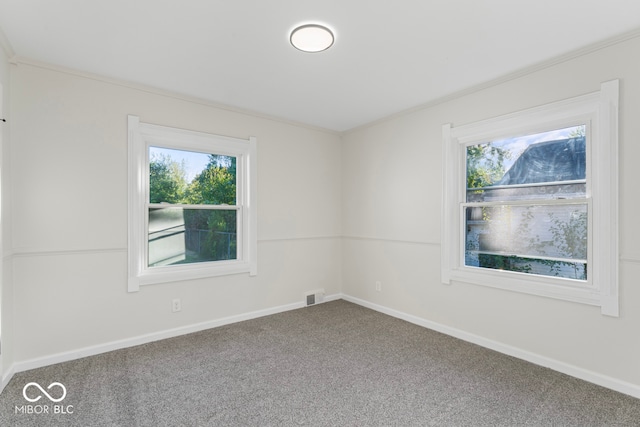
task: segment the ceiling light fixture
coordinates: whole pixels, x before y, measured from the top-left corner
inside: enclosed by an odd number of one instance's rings
[[[328,28],[318,24],[307,24],[296,27],[291,33],[290,38],[291,44],[296,48],[304,52],[315,53],[326,50],[332,46],[334,42],[334,33]]]

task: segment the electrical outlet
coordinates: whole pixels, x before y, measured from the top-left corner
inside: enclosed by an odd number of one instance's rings
[[[381,286],[381,282],[380,281],[376,281],[375,283],[375,287],[376,291],[381,292],[382,288]]]
[[[181,311],[181,300],[179,299],[173,299],[172,304],[172,312],[177,312]]]

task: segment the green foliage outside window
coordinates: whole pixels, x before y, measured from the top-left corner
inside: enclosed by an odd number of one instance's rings
[[[545,254],[545,248],[553,248],[554,252],[561,254],[568,259],[581,259],[586,258],[587,246],[587,212],[575,212],[567,218],[563,219],[552,213],[548,213],[550,240],[541,240],[539,235],[532,233],[533,217],[528,209],[523,214],[516,231],[520,248],[525,253],[532,253]],[[485,188],[494,185],[501,180],[505,173],[505,160],[510,159],[513,155],[510,151],[487,144],[467,146],[467,184],[468,194],[480,194],[485,193]],[[525,273],[544,274],[534,272],[534,264],[540,266],[546,266],[549,275],[568,277],[567,272],[561,269],[568,267],[573,271],[571,279],[586,280],[587,276],[587,264],[579,261],[567,261],[544,259],[531,259],[510,255],[486,254],[478,254],[478,266],[484,268],[503,270]],[[486,224],[490,224],[493,220],[491,210],[482,206],[481,220]],[[574,131],[571,136],[575,137],[584,136],[586,130],[582,127]]]
[[[230,259],[237,259],[236,218],[236,210],[221,210],[199,209],[197,205],[236,205],[236,157],[211,154],[207,166],[188,183],[185,165],[174,160],[169,156],[155,153],[149,161],[150,186],[149,203],[164,203],[194,205],[193,208],[184,208],[186,258],[184,263]]]
[[[490,186],[497,182],[504,176],[505,172],[504,161],[511,158],[511,153],[507,150],[487,144],[479,144],[473,145],[467,147],[467,188],[480,188]]]

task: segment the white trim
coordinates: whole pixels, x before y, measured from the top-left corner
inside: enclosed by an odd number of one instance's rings
[[[53,64],[37,60],[24,56],[12,54],[12,48],[7,55],[11,64],[22,65],[49,70],[60,73],[67,74],[165,97],[189,102],[209,107],[253,117],[270,120],[332,135],[344,136],[361,130],[370,127],[435,106],[484,90],[491,87],[527,76],[531,74],[598,51],[640,37],[640,29],[634,29],[629,31],[572,51],[542,62],[528,66],[516,71],[427,102],[342,131],[338,131],[276,116],[267,114],[252,110],[214,102],[209,100],[134,82]]]
[[[455,328],[412,315],[348,295],[343,294],[342,299],[399,319],[475,344],[513,357],[569,375],[576,378],[626,394],[636,398],[640,398],[640,386],[563,362],[515,347]]]
[[[0,382],[0,394],[2,393],[4,389],[8,384],[16,373],[14,365],[12,365],[3,375]]]
[[[337,235],[330,235],[326,236],[310,236],[288,237],[277,238],[275,237],[270,237],[262,238],[258,239],[258,243],[272,243],[276,242],[297,241],[303,241],[326,240],[333,240],[337,239],[339,240],[343,238],[343,236]]]
[[[599,141],[610,141],[609,145],[595,144],[592,148],[594,157],[604,159],[595,163],[596,171],[600,178],[594,181],[592,185],[601,186],[594,189],[594,194],[607,201],[597,204],[594,213],[594,219],[598,225],[593,229],[594,250],[594,280],[601,284],[602,300],[602,313],[616,318],[619,314],[618,280],[619,270],[619,258],[618,239],[608,236],[619,236],[618,216],[619,196],[618,191],[611,191],[619,189],[618,165],[619,161],[618,142],[619,83],[617,79],[601,84],[600,99]]]
[[[3,49],[7,57],[11,60],[15,57],[15,52],[9,40],[1,27],[0,30],[0,45]]]
[[[361,241],[375,241],[380,242],[401,244],[416,245],[436,246],[440,246],[440,242],[434,242],[413,240],[401,239],[395,239],[375,237],[361,236],[352,236],[346,235],[341,237],[346,240]]]
[[[343,135],[357,132],[401,117],[455,100],[514,80],[528,76],[534,73],[593,53],[606,48],[640,37],[640,27],[630,31],[590,45],[574,50],[542,62],[525,67],[521,69],[482,83],[474,85],[438,98],[386,116],[382,118],[360,125],[342,132]]]
[[[77,249],[47,249],[33,250],[26,248],[18,248],[4,254],[3,259],[26,257],[55,256],[70,256],[90,254],[127,253],[127,247],[120,248],[99,248]],[[402,243],[415,244],[435,245],[439,246],[440,242],[425,242],[394,240],[390,240],[371,238],[363,238],[335,235],[329,236],[309,236],[257,239],[258,244],[263,243],[290,242],[316,240],[338,240],[342,239],[369,240],[378,240]],[[640,258],[636,261],[640,262]]]
[[[258,189],[257,152],[257,141],[256,137],[249,137],[249,154],[246,165],[247,169],[247,181],[245,187],[245,200],[244,204],[246,213],[243,218],[245,222],[243,228],[245,239],[244,249],[248,251],[249,269],[249,276],[257,276],[257,265],[258,251],[257,247],[258,233],[257,193]]]
[[[139,116],[128,115],[129,168],[128,243],[128,292],[139,292],[140,286],[224,275],[247,273],[251,276],[257,275],[257,201],[256,188],[248,186],[257,184],[257,138],[241,139],[139,122]],[[237,259],[233,260],[147,268],[147,244],[148,233],[146,211],[152,205],[148,203],[148,150],[150,146],[228,155],[237,158],[237,205],[223,208],[236,210],[238,219],[237,228],[238,244]],[[168,204],[168,207],[181,205]]]
[[[141,214],[144,210],[143,198],[137,195],[144,194],[143,177],[142,178],[143,169],[137,165],[144,164],[144,159],[141,158],[143,151],[141,147],[143,143],[139,130],[139,126],[140,122],[139,117],[130,115],[127,119],[128,121],[128,234],[128,292],[139,292],[138,267],[144,264],[144,256],[140,248],[139,236],[137,230],[142,227],[140,224],[141,218]]]
[[[134,90],[142,92],[191,103],[260,119],[265,119],[284,124],[332,135],[341,135],[342,132],[334,130],[260,112],[246,108],[236,107],[231,105],[219,103],[202,98],[156,87],[126,80],[110,77],[104,75],[53,64],[18,55],[8,55],[10,63],[48,70],[59,73],[66,74]]]
[[[333,301],[341,299],[408,322],[511,356],[587,381],[640,399],[640,386],[534,353],[455,328],[409,314],[342,293],[338,293],[324,297],[322,303]],[[256,311],[243,314],[181,327],[93,346],[81,348],[77,350],[59,353],[14,363],[6,372],[0,384],[0,393],[16,373],[91,356],[195,332],[301,308],[305,308],[305,302],[299,302]]]
[[[445,284],[451,284],[451,272],[454,265],[452,262],[457,258],[455,245],[451,243],[450,238],[454,242],[458,241],[459,237],[459,227],[454,226],[454,218],[451,217],[448,212],[451,208],[449,204],[454,203],[449,195],[453,195],[457,193],[456,184],[454,180],[447,179],[449,175],[459,176],[459,162],[454,161],[457,157],[456,152],[457,146],[451,143],[451,131],[452,125],[449,123],[442,126],[442,136],[443,140],[442,155],[442,176],[443,188],[441,204],[442,208],[441,243],[441,282]]]
[[[451,138],[462,144],[468,144],[523,135],[536,133],[550,130],[555,126],[569,127],[571,125],[577,125],[584,124],[598,112],[598,104],[600,100],[600,91],[563,100],[484,120],[451,128]]]
[[[618,80],[602,83],[600,91],[456,127],[446,123],[442,128],[443,154],[443,189],[441,241],[441,281],[445,284],[460,281],[541,296],[600,306],[602,315],[618,317],[618,179],[617,175],[618,137]],[[548,204],[585,203],[589,205],[588,250],[588,272],[585,286],[576,286],[571,280],[546,276],[469,267],[464,264],[464,206],[491,205],[493,202],[467,203],[465,195],[467,189],[464,175],[466,158],[464,149],[469,145],[574,126],[585,124],[590,141],[587,145],[587,193],[585,198],[573,201],[555,200]],[[525,203],[509,201],[504,203],[511,205]]]
[[[304,300],[298,302],[250,312],[218,319],[184,326],[124,339],[45,356],[14,363],[9,371],[12,376],[16,373],[91,356],[161,340],[188,334],[253,319],[298,309],[305,308]],[[335,294],[324,297],[322,303],[341,299],[342,294]]]

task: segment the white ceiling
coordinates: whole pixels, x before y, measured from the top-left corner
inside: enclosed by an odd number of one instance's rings
[[[0,27],[16,56],[138,83],[268,115],[338,131],[347,130],[503,76],[600,41],[640,28],[640,0],[181,0],[0,0]],[[293,26],[314,21],[329,25],[337,36],[332,49],[315,55],[298,51],[287,42]]]

